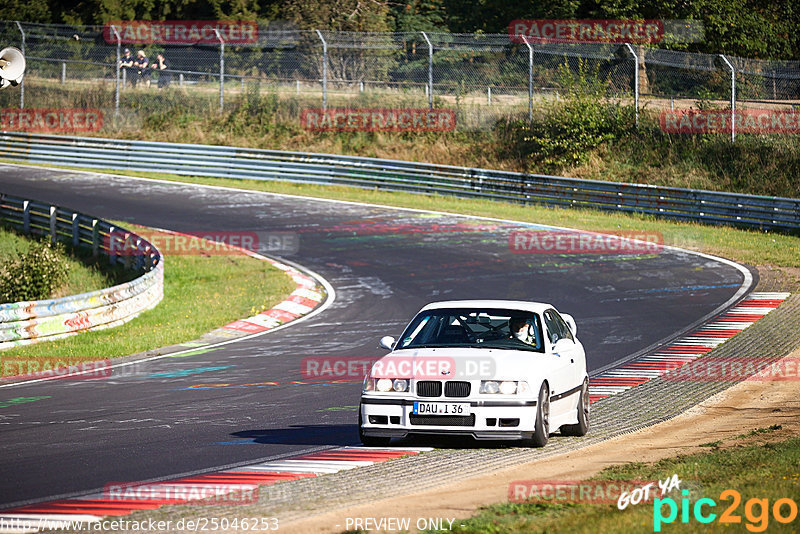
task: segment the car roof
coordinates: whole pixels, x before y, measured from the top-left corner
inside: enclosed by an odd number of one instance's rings
[[[555,308],[547,303],[528,301],[506,300],[453,300],[451,301],[445,301],[430,303],[424,307],[420,311],[449,308],[498,308],[514,310],[527,311],[541,313],[550,308]]]

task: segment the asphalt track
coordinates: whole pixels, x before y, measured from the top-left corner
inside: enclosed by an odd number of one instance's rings
[[[286,384],[301,379],[300,361],[309,356],[380,356],[376,341],[383,335],[397,335],[420,307],[433,300],[468,298],[508,298],[549,302],[575,317],[591,371],[606,367],[684,330],[732,298],[747,279],[734,265],[681,251],[668,250],[652,255],[565,256],[511,253],[508,244],[509,232],[526,228],[517,224],[369,206],[47,169],[0,165],[0,192],[50,202],[98,216],[184,232],[211,231],[296,232],[300,247],[294,255],[276,256],[311,269],[328,280],[336,290],[336,300],[326,311],[296,326],[231,344],[200,355],[156,360],[136,365],[135,372],[101,381],[57,381],[0,388],[0,507],[95,490],[111,482],[153,480],[266,458],[276,458],[318,448],[357,443],[356,410],[360,383]],[[247,384],[276,381],[279,386],[191,387],[206,384]],[[6,402],[21,397],[39,399],[17,405]]]

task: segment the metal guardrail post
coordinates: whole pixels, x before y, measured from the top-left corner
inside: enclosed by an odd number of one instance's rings
[[[51,244],[55,245],[57,238],[57,207],[52,205],[51,204],[49,211],[49,229]]]
[[[21,34],[21,45],[20,49],[24,57],[25,56],[26,50],[26,35],[19,21],[15,21],[16,25],[18,29]],[[20,89],[20,108],[24,110],[25,104],[25,82],[24,76],[19,85]]]
[[[23,200],[23,234],[28,235],[30,232],[30,200]]]
[[[533,49],[531,44],[530,44],[526,35],[520,34],[528,50],[528,108],[529,122],[532,122],[533,116]]]
[[[224,105],[224,56],[225,44],[224,40],[221,35],[218,28],[214,29],[217,39],[219,40],[220,46],[219,73],[220,87],[219,102],[220,112],[223,111]]]
[[[638,130],[639,124],[639,67],[638,56],[630,43],[624,43],[624,46],[631,55],[634,62],[633,76],[635,117],[635,125]]]
[[[736,87],[735,68],[726,57],[724,54],[719,54],[719,57],[726,66],[730,69],[731,75],[731,94],[730,98],[731,114],[731,142],[735,142],[735,120],[736,116],[735,105],[736,97],[735,95]]]
[[[322,43],[323,48],[322,69],[322,106],[323,110],[327,110],[327,66],[328,62],[327,51],[327,43],[322,34],[320,30],[315,30]]]
[[[79,213],[73,212],[71,216],[72,222],[72,243],[73,247],[78,247],[80,243],[80,232],[79,234],[80,226],[80,218]]]
[[[99,219],[92,219],[92,225],[91,223],[92,231],[92,254],[95,258],[99,255],[100,245],[99,226],[98,228]]]
[[[115,242],[117,238],[115,234],[116,230],[116,227],[110,225],[109,230],[109,238],[108,247],[109,263],[112,265],[116,265],[117,261],[117,254],[113,251],[117,248]]]
[[[426,33],[424,32],[420,32],[424,38],[428,46],[428,91],[429,109],[433,109],[433,46]]]
[[[116,38],[116,72],[115,81],[116,79],[115,88],[115,116],[119,115],[120,89],[120,75],[121,67],[120,69],[121,53],[121,37],[115,25],[111,25],[110,28]]]

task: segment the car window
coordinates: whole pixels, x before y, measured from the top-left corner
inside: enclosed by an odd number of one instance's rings
[[[547,327],[550,342],[554,344],[561,339],[567,339],[575,341],[574,337],[569,327],[562,317],[554,309],[549,309],[543,314],[545,323]]]
[[[574,337],[571,330],[565,320],[561,317],[559,313],[554,310],[552,310],[553,317],[555,321],[561,332],[560,336],[562,338],[571,339],[574,343]]]
[[[456,309],[438,309],[426,311],[417,315],[408,326],[398,342],[398,348],[403,349],[426,347],[465,347],[537,351],[544,352],[544,347],[541,321],[539,315],[530,311],[489,308],[483,309],[460,308]],[[514,336],[511,327],[512,322],[519,325],[523,323],[527,325],[526,334],[521,338]]]

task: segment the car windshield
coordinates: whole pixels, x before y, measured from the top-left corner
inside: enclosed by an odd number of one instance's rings
[[[405,349],[428,347],[465,347],[522,350],[544,352],[542,340],[542,329],[539,315],[529,311],[489,308],[483,309],[469,308],[439,309],[424,311],[417,315],[404,332],[396,348]]]

